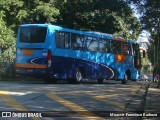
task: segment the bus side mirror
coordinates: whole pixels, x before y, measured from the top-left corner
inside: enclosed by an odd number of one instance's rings
[[[143,50],[143,58],[145,58],[145,50]]]

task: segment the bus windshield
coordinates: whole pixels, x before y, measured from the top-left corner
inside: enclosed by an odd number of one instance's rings
[[[24,26],[26,27],[21,27],[20,30],[20,42],[31,43],[41,43],[45,42],[46,35],[47,31],[47,27],[33,26]]]

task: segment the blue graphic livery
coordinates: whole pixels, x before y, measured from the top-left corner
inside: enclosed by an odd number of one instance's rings
[[[127,80],[138,80],[139,78],[141,63],[139,48],[139,45],[135,42],[130,40],[126,40],[119,38],[115,38],[109,34],[97,32],[85,32],[63,28],[59,26],[52,25],[46,24],[26,24],[19,27],[17,41],[16,46],[17,50],[16,55],[16,70],[17,74],[22,75],[37,77],[43,78],[46,82],[53,83],[57,82],[58,79],[65,79],[69,82],[74,82],[79,83],[86,79],[91,80],[96,79],[100,83],[102,83],[104,79],[109,80],[107,79],[121,80],[123,84],[127,84]]]

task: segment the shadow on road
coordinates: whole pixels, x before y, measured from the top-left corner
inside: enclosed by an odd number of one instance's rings
[[[78,83],[68,83],[67,80],[58,80],[57,83],[53,84],[50,85],[54,85],[62,84],[71,85],[84,85],[82,84],[86,85],[87,83],[87,85],[92,84],[96,84],[103,85],[107,84],[105,85],[110,84],[122,84],[121,81],[109,80],[104,80],[104,82],[100,84],[100,82],[99,84],[97,80],[84,81],[81,83],[76,84]],[[30,78],[32,79],[25,79],[21,80],[22,83],[29,84],[47,84],[49,83],[45,83],[42,79],[36,79]],[[129,80],[128,84],[131,84],[136,82],[130,82]]]

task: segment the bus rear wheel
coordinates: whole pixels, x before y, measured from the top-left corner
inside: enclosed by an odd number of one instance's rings
[[[102,84],[104,80],[102,79],[98,79],[98,83],[101,84]]]
[[[49,78],[45,78],[44,80],[46,84],[53,84],[57,83],[57,79]]]
[[[79,69],[76,69],[74,77],[75,82],[77,83],[81,83],[83,79],[84,75],[82,69],[78,68]]]

